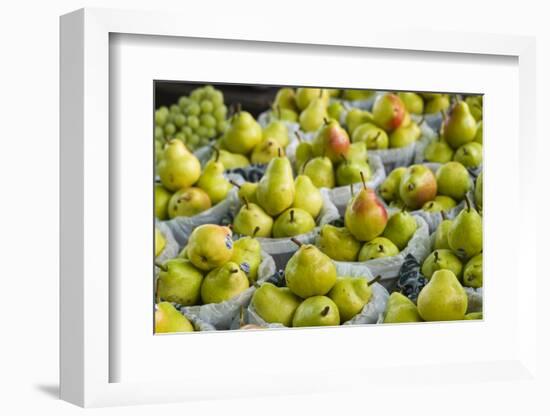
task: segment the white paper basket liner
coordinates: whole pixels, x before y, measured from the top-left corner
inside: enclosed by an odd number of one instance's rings
[[[230,329],[232,323],[239,314],[241,307],[247,307],[256,288],[252,286],[243,292],[231,299],[225,302],[191,306],[180,307],[179,309],[194,322],[202,322],[212,326],[217,330],[226,330]],[[257,282],[262,282],[272,276],[276,271],[275,263],[272,257],[264,251],[262,251],[262,261],[259,265]]]
[[[359,275],[356,273],[363,273],[364,268],[368,268],[374,277],[380,275],[382,281],[393,279],[397,278],[401,267],[407,255],[410,254],[414,257],[421,263],[429,255],[431,246],[430,235],[427,223],[421,217],[415,216],[417,224],[417,229],[405,248],[398,254],[394,256],[370,260],[362,262],[349,262],[335,261],[336,268],[339,276],[350,276]],[[391,216],[391,209],[389,213]]]
[[[483,288],[476,288],[464,287],[468,298],[468,306],[467,313],[478,312],[482,312],[483,308]]]

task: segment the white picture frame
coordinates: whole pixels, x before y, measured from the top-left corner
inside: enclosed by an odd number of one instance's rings
[[[61,398],[81,406],[102,406],[280,394],[323,393],[368,386],[369,390],[399,377],[403,388],[453,380],[474,383],[489,380],[536,380],[536,321],[526,318],[536,315],[536,262],[526,244],[520,244],[509,262],[522,265],[522,283],[502,296],[515,302],[505,318],[492,313],[490,307],[484,311],[485,321],[466,326],[461,324],[431,324],[325,330],[275,331],[155,337],[154,348],[170,350],[186,347],[207,355],[221,344],[215,336],[222,336],[228,350],[238,355],[239,345],[258,351],[265,345],[307,345],[312,342],[335,348],[339,339],[362,344],[367,333],[375,340],[374,349],[396,354],[399,340],[433,337],[445,338],[451,333],[482,337],[489,329],[503,335],[503,325],[511,325],[509,342],[490,357],[488,348],[476,359],[449,360],[447,353],[409,360],[387,357],[353,367],[350,360],[336,363],[320,371],[313,371],[316,352],[308,362],[302,348],[297,354],[310,364],[291,372],[281,363],[277,366],[240,365],[212,363],[220,373],[230,373],[238,383],[228,384],[223,377],[213,379],[207,364],[202,377],[196,368],[191,376],[165,382],[151,376],[151,368],[134,376],[114,374],[112,369],[127,357],[112,347],[113,339],[123,337],[111,321],[118,307],[113,297],[119,290],[109,277],[117,268],[117,259],[110,256],[110,227],[116,227],[110,202],[121,199],[109,193],[111,177],[118,169],[110,151],[110,137],[117,134],[110,119],[113,89],[110,56],[112,40],[119,36],[155,37],[155,42],[175,42],[179,39],[210,39],[214,42],[259,42],[274,43],[281,52],[293,47],[311,49],[329,45],[331,51],[399,51],[414,54],[429,53],[434,66],[438,56],[469,56],[471,61],[483,56],[506,57],[513,62],[519,94],[515,105],[508,110],[510,131],[502,131],[490,122],[484,127],[486,154],[495,150],[493,134],[515,143],[535,141],[535,112],[526,110],[535,97],[535,40],[528,37],[466,33],[434,33],[417,30],[388,30],[374,22],[367,33],[351,28],[336,33],[319,28],[305,31],[289,26],[283,31],[269,24],[246,26],[246,21],[220,21],[212,28],[193,20],[173,13],[83,9],[61,17],[61,340]],[[507,206],[522,218],[513,235],[521,241],[536,241],[536,219],[529,207],[536,204],[536,193],[525,172],[535,164],[535,146],[522,145],[517,152],[502,152],[501,159],[511,161],[512,194],[515,202]],[[491,195],[491,184],[496,184],[504,166],[488,157],[484,181],[486,197],[485,212],[494,213],[485,223],[485,241],[494,243],[493,262],[497,271],[498,250],[504,246],[498,239],[498,195]],[[490,100],[485,103],[489,121],[500,104]],[[399,89],[405,82],[389,79],[384,87]],[[517,283],[518,269],[507,271],[511,283]],[[138,239],[144,248],[152,247],[152,232],[148,239]],[[348,82],[343,73],[329,87]],[[215,80],[211,69],[207,81],[225,80],[221,72]],[[247,28],[245,36],[235,31],[240,23]],[[307,83],[306,77],[297,73],[295,83]],[[262,73],[249,81],[262,83]],[[495,299],[495,311],[505,309]],[[139,352],[145,345],[134,345],[133,350]],[[138,354],[130,364],[137,366]],[[145,368],[150,360],[142,360]]]

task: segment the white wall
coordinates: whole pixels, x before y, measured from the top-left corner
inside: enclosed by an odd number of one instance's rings
[[[286,25],[324,25],[327,31],[337,30],[338,25],[363,25],[367,31],[370,19],[387,19],[407,27],[430,26],[435,30],[465,31],[535,35],[538,43],[538,102],[533,104],[533,112],[538,107],[539,141],[541,158],[549,149],[542,141],[542,132],[548,140],[546,120],[549,113],[550,35],[548,28],[548,14],[541,5],[546,2],[526,0],[509,5],[494,1],[411,2],[404,0],[365,2],[338,1],[316,2],[279,1],[259,2],[229,1],[214,7],[214,1],[194,1],[206,5],[205,11],[193,10],[195,6],[188,1],[103,0],[74,1],[62,0],[40,1],[4,1],[0,15],[0,110],[2,150],[0,154],[0,168],[3,180],[1,210],[2,226],[0,233],[2,267],[0,282],[3,341],[0,345],[0,408],[13,407],[2,414],[24,414],[32,410],[55,414],[74,414],[81,410],[52,398],[57,394],[58,342],[58,88],[58,16],[83,6],[146,9],[180,9],[188,12],[192,19],[203,19],[205,25],[209,25],[209,13],[217,12],[230,17],[231,13],[247,13],[254,19],[273,19],[279,22],[283,31]],[[502,385],[473,390],[467,386],[435,386],[431,394],[417,392],[399,397],[389,390],[386,397],[369,398],[367,391],[364,397],[354,398],[339,393],[329,397],[285,398],[281,400],[257,400],[163,406],[153,409],[149,407],[99,410],[99,414],[145,414],[154,411],[176,411],[187,414],[206,414],[230,410],[237,412],[254,408],[266,414],[278,414],[316,411],[320,414],[343,414],[346,410],[373,413],[372,401],[379,403],[378,410],[385,404],[390,415],[405,409],[422,411],[444,406],[447,414],[479,414],[483,411],[510,410],[529,406],[529,393],[515,394],[512,386]],[[546,169],[541,166],[539,175],[540,197],[546,200],[548,191],[547,180],[541,176]],[[539,320],[548,317],[548,306],[541,305]],[[473,405],[474,413],[469,402],[490,398],[481,404]],[[539,231],[539,251],[545,239]],[[539,209],[541,214],[547,205],[541,200]],[[539,358],[549,364],[544,352]]]

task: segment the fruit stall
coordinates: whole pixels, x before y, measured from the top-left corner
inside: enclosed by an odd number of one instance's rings
[[[155,151],[155,226],[154,293],[155,333],[381,324],[483,319],[483,241],[482,234],[483,184],[483,100],[482,95],[218,84],[214,85],[159,81],[155,83],[154,135]]]

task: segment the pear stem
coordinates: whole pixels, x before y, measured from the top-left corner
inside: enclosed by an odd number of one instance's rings
[[[350,184],[350,193],[353,198],[354,195],[354,191],[353,184]]]
[[[241,103],[237,103],[236,113],[239,114],[242,112],[242,107]]]
[[[291,210],[290,213],[290,222],[293,223],[294,221],[294,210]]]
[[[278,157],[281,158],[282,156],[282,151],[281,147],[278,147],[277,152],[278,150]]]
[[[304,244],[302,242],[297,239],[293,237],[294,238],[289,239],[294,243],[299,247],[300,247]]]
[[[168,269],[166,265],[156,261],[154,263],[156,267],[157,267],[163,271],[166,272]]]
[[[444,211],[440,211],[440,213],[442,217],[443,220],[447,220],[448,219],[447,215]]]
[[[260,227],[258,226],[257,225],[254,229],[251,237],[255,237],[256,234],[260,231]]]
[[[380,136],[381,135],[381,131],[378,131],[378,132],[374,138],[373,139],[374,142],[376,142]]]
[[[466,203],[467,207],[467,211],[470,212],[472,209],[472,204],[470,200],[468,195],[466,195],[465,198]]]
[[[303,139],[302,138],[298,131],[295,131],[295,135],[300,143],[301,142],[302,142]]]
[[[454,94],[454,97],[453,95],[455,102],[456,105],[459,101],[460,103],[460,98],[458,94]]]
[[[364,171],[360,171],[361,180],[363,185],[363,187],[366,191],[367,188],[365,178],[363,172]]]
[[[424,124],[425,118],[425,117],[423,114],[422,116],[418,123],[417,124],[419,127],[423,122]]]
[[[215,162],[218,162],[220,156],[220,152],[218,148],[216,146],[212,146],[213,152],[214,150],[215,158]]]
[[[249,209],[249,203],[247,198],[245,197],[242,198],[246,207],[246,209]]]
[[[236,273],[240,270],[236,269],[231,269],[230,272],[232,274]]]
[[[348,160],[347,160],[346,156],[342,153],[340,153],[340,157],[342,158],[345,163],[347,163]]]
[[[434,259],[435,257],[434,261],[437,262],[439,261],[439,254],[437,250],[435,251],[434,252]]]
[[[319,94],[318,98],[322,98],[323,94],[323,90],[321,87],[319,90]]]
[[[302,174],[304,174],[306,166],[312,159],[313,158],[309,158],[306,162],[305,161],[301,168]]]
[[[237,184],[235,181],[231,180],[229,180],[230,184],[231,184],[239,189],[241,188],[241,185]]]
[[[379,275],[375,277],[375,278],[368,282],[368,285],[371,286],[371,285],[380,281],[382,277],[383,276]]]
[[[381,245],[379,245],[378,248],[379,252],[384,252],[384,247]]]
[[[329,124],[329,122],[327,118],[325,117],[323,120],[324,124],[327,125]]]
[[[327,316],[330,311],[330,306],[326,306],[321,312],[322,313],[320,313],[322,317],[323,317]]]

